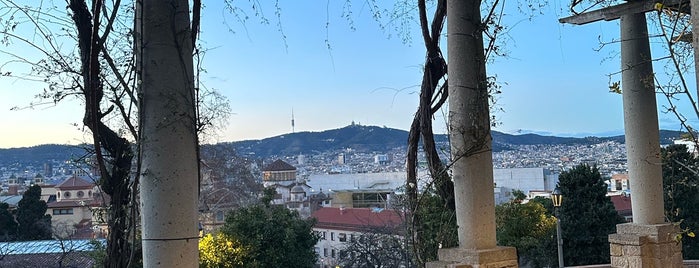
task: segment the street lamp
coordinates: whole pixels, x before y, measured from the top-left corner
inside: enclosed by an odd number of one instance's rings
[[[558,259],[559,267],[563,268],[564,266],[563,255],[561,231],[561,227],[559,215],[559,209],[562,203],[563,196],[559,188],[557,186],[551,195],[552,201],[555,209],[555,213],[557,226],[557,235],[558,255]]]

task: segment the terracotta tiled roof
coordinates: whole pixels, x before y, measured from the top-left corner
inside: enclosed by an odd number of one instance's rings
[[[404,222],[399,211],[385,209],[381,210],[366,208],[341,208],[323,207],[312,213],[312,217],[317,220],[315,227],[320,228],[354,231],[360,231],[375,228],[394,228],[399,226]]]
[[[614,205],[616,211],[622,216],[631,215],[632,208],[631,199],[630,197],[623,195],[612,195],[614,196],[610,196],[610,198]]]
[[[295,171],[296,169],[297,168],[289,164],[282,160],[279,159],[263,168],[262,171]]]
[[[68,179],[64,181],[57,185],[56,184],[56,188],[63,190],[70,189],[87,189],[91,188],[95,185],[94,184],[86,181],[76,176],[73,176]]]
[[[613,180],[629,180],[629,178],[628,174],[624,174],[621,173],[617,174],[613,174],[612,177]]]

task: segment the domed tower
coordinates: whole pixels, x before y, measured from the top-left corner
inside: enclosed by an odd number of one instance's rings
[[[304,189],[301,185],[297,184],[291,188],[290,193],[291,197],[291,201],[297,202],[301,202],[304,201],[306,194],[305,190]]]
[[[17,178],[14,174],[10,176],[7,182],[8,184],[8,194],[11,195],[18,195],[19,191],[19,185],[20,183],[19,178]]]
[[[41,185],[40,186],[45,184],[45,182],[44,177],[40,174],[38,174],[34,177],[33,184],[37,185]]]

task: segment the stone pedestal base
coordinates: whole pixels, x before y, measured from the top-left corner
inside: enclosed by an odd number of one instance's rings
[[[617,233],[609,235],[611,262],[612,267],[654,268],[679,268],[683,267],[681,242],[675,240],[675,236],[679,231],[677,227],[671,224],[644,225],[629,223],[617,225]]]
[[[517,268],[518,266],[516,249],[513,247],[495,247],[497,248],[482,250],[470,250],[458,248],[439,249],[438,254],[439,261],[426,263],[426,268]]]

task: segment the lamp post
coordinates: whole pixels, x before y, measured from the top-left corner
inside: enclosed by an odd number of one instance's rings
[[[561,205],[563,197],[560,190],[557,186],[551,195],[552,200],[555,211],[556,220],[557,228],[557,237],[558,255],[558,259],[559,267],[563,268],[564,266],[563,255],[562,242],[561,232],[562,234],[559,213],[559,209]]]

